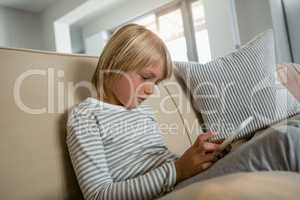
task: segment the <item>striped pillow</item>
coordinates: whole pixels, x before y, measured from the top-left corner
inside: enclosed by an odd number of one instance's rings
[[[256,118],[238,135],[237,139],[249,138],[257,130],[265,127],[294,114],[299,113],[300,109],[299,103],[289,93],[276,79],[276,68],[273,35],[272,30],[268,30],[255,38],[237,51],[236,51],[205,64],[182,62],[176,62],[175,76],[183,80],[192,97],[193,106],[197,112],[200,112],[205,127],[210,130],[220,133],[211,139],[212,142],[222,141],[249,116]]]

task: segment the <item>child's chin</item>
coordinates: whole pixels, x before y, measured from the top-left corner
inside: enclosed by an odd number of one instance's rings
[[[130,103],[126,105],[123,105],[128,109],[133,109],[138,107],[143,101],[139,101],[138,98],[135,102],[133,101]]]
[[[127,109],[133,109],[139,106],[140,103],[135,103],[137,104],[133,104],[125,106]]]

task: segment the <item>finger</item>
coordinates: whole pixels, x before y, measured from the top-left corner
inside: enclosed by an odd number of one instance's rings
[[[207,162],[202,164],[201,165],[201,170],[205,170],[209,168],[213,163],[214,162]]]
[[[218,144],[205,142],[201,144],[200,143],[200,147],[199,149],[203,151],[208,152],[216,151],[218,150],[220,145]]]
[[[216,152],[214,155],[214,157],[212,161],[214,162],[218,161],[218,160],[223,158],[225,155],[221,152]]]
[[[213,160],[215,156],[215,154],[213,153],[208,153],[210,154],[202,155],[200,159],[201,161],[199,162],[203,163],[208,162],[214,161]]]
[[[211,131],[208,132],[204,133],[203,133],[199,135],[197,139],[199,143],[204,142],[214,135],[215,133]]]

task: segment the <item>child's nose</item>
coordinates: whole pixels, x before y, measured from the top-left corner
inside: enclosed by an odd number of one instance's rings
[[[151,95],[153,92],[154,88],[154,84],[148,83],[150,84],[145,85],[145,86],[144,90],[147,95]]]

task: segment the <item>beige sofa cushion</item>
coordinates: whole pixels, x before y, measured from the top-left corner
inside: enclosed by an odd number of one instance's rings
[[[68,98],[58,98],[58,83],[71,80],[75,82],[82,80],[86,80],[92,74],[96,60],[95,58],[51,54],[10,49],[0,49],[1,71],[0,83],[1,96],[0,103],[2,112],[0,122],[1,133],[0,136],[0,154],[1,158],[0,173],[0,193],[2,199],[70,199],[81,196],[66,149],[65,142],[65,129],[67,102]],[[76,100],[82,99],[87,94],[85,90],[78,90],[76,93]],[[65,77],[61,78],[56,75],[61,69],[64,73]],[[54,86],[53,98],[48,99],[48,93],[52,92],[51,87]],[[62,100],[65,104],[58,104]]]
[[[0,139],[0,154],[1,158],[0,173],[0,193],[2,199],[81,199],[81,194],[69,158],[65,142],[67,110],[76,103],[91,95],[87,88],[97,63],[97,57],[93,57],[52,53],[27,50],[0,48],[1,71],[0,84],[1,97],[0,101],[1,111],[0,126],[1,130]],[[178,129],[170,134],[164,134],[164,138],[170,149],[176,153],[181,154],[190,144],[180,117],[178,113],[165,113],[159,108],[156,115],[160,123],[174,123],[178,125]],[[151,98],[146,102],[156,107],[168,94],[161,85],[161,97]],[[166,100],[163,104],[171,109],[176,105],[170,100]]]
[[[166,144],[171,151],[179,155],[181,155],[184,151],[188,149],[191,144],[189,134],[190,133],[186,130],[181,117],[177,110],[177,106],[172,99],[163,84],[160,84],[157,92],[144,101],[143,104],[147,104],[152,106],[156,118],[159,123],[159,126],[163,137]]]
[[[299,173],[285,172],[252,172],[250,173],[237,173],[220,177],[209,179],[205,181],[195,183],[189,186],[170,193],[159,199],[162,200],[177,200],[181,199],[196,200],[265,200],[269,199],[276,200],[295,200],[299,198],[300,175]]]
[[[186,130],[189,134],[189,139],[191,143],[192,144],[193,144],[199,134],[203,133],[203,128],[201,125],[202,123],[200,119],[202,118],[201,115],[197,114],[197,113],[192,105],[191,100],[192,100],[190,95],[185,91],[187,91],[181,79],[176,76],[176,73],[173,73],[173,75],[170,79],[170,80],[163,82],[164,87],[172,98],[174,102],[174,104],[176,104],[177,111],[179,112]]]

